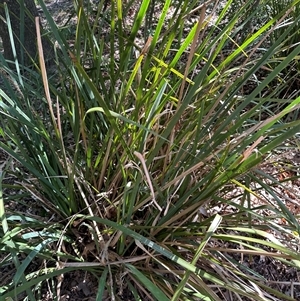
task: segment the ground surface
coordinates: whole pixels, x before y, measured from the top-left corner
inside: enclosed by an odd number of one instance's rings
[[[247,257],[242,258],[238,253],[234,254],[228,254],[236,260],[248,266],[266,279],[266,284],[295,298],[295,300],[300,300],[300,275],[298,270],[288,268],[279,261],[267,258],[263,258],[259,256]],[[61,301],[69,300],[72,301],[89,301],[96,300],[96,295],[98,284],[97,279],[91,274],[79,270],[65,275],[63,279],[60,279],[60,289]],[[277,155],[269,157],[259,168],[267,174],[279,180],[293,176],[297,177],[298,173],[299,153],[296,141],[291,141],[287,147],[287,150],[281,149]],[[296,179],[286,182],[285,187],[281,186],[275,187],[275,189],[290,210],[293,215],[299,215],[300,211],[299,207],[300,191],[299,179],[295,178]],[[46,1],[48,9],[52,14],[54,19],[59,26],[64,26],[69,18],[74,13],[72,0],[50,1]],[[28,200],[26,208],[19,204],[17,205],[12,201],[7,204],[7,210],[25,211],[28,213],[29,208],[37,208],[29,213],[36,216],[39,210],[33,200]],[[0,283],[0,287],[10,281],[14,275],[14,265],[4,267],[0,271],[1,276]],[[258,204],[263,200],[276,207],[276,202],[272,196],[266,193],[260,199],[253,198],[252,205]],[[223,214],[230,212],[230,208],[222,207],[212,208],[211,211]],[[45,287],[42,301],[51,301],[52,297],[51,292]],[[241,189],[235,188],[228,197],[232,197],[235,193],[238,199],[242,193]],[[1,162],[6,160],[6,155],[0,152]],[[36,266],[30,267],[33,271],[43,262],[36,262]],[[76,25],[76,18],[71,18],[71,22]],[[123,300],[130,300],[129,297],[124,296]],[[228,246],[228,248],[238,248],[238,246]],[[299,248],[295,242],[293,248]],[[269,214],[265,210],[262,214]],[[282,219],[279,223],[286,223]],[[14,181],[14,179],[6,179],[9,180]]]

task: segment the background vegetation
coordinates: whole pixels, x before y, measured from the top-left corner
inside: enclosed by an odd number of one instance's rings
[[[63,276],[75,270],[85,270],[96,277],[98,284],[96,300],[217,300],[296,300],[296,293],[285,294],[269,284],[249,263],[262,258],[274,259],[295,270],[299,270],[299,224],[297,216],[286,205],[274,186],[284,188],[286,181],[266,173],[261,167],[270,157],[288,147],[296,147],[300,123],[297,113],[300,101],[297,90],[298,62],[300,47],[297,42],[299,31],[299,1],[213,1],[203,2],[186,0],[157,2],[146,0],[136,3],[132,1],[100,1],[96,4],[74,0],[77,27],[57,27],[42,0],[38,2],[47,21],[46,34],[54,47],[56,66],[47,68],[40,47],[39,60],[33,68],[11,70],[1,55],[3,86],[0,91],[1,134],[0,147],[6,158],[2,165],[0,203],[2,268],[13,262],[16,271],[11,280],[0,287],[3,300],[42,300],[47,290],[53,300],[59,300]]]

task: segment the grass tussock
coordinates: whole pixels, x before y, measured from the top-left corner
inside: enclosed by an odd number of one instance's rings
[[[96,6],[84,5],[82,1],[75,1],[77,25],[70,40],[66,30],[57,27],[43,1],[39,1],[46,19],[49,39],[55,44],[56,64],[51,73],[43,57],[43,45],[39,44],[39,62],[25,73],[12,71],[1,55],[4,87],[0,91],[1,134],[0,149],[8,156],[1,173],[1,197],[0,201],[1,229],[0,248],[5,257],[0,264],[1,268],[13,261],[16,271],[14,278],[0,287],[1,298],[16,298],[25,293],[29,300],[40,300],[46,283],[54,301],[59,299],[58,283],[63,281],[62,275],[80,269],[92,273],[98,280],[97,301],[109,296],[109,300],[122,300],[122,294],[133,300],[294,300],[293,295],[287,295],[268,285],[263,277],[243,261],[265,256],[298,270],[300,262],[297,250],[299,223],[274,190],[274,185],[283,185],[257,168],[276,148],[293,139],[300,129],[298,118],[286,119],[299,109],[300,98],[283,92],[288,91],[292,78],[283,77],[283,71],[297,62],[300,46],[294,44],[288,53],[283,51],[295,29],[292,25],[278,31],[282,23],[292,16],[296,25],[300,17],[292,13],[299,0],[286,5],[292,9],[279,9],[272,18],[267,17],[245,36],[247,26],[263,8],[264,2],[255,7],[252,0],[240,6],[231,0],[221,3],[196,5],[197,1],[184,0],[177,3],[168,0],[161,3],[144,0],[139,5],[134,2],[112,1],[105,10],[106,2],[101,0]],[[26,206],[27,201],[40,207],[38,215],[28,214],[28,210],[20,212],[6,205],[12,201]],[[34,271],[26,272],[35,261],[44,263]],[[273,196],[273,202],[261,196],[261,189]],[[278,219],[285,219],[285,224],[278,224]],[[237,188],[240,194],[229,193]],[[216,208],[231,208],[227,212]],[[233,15],[231,7],[237,7]],[[157,6],[161,12],[155,14]],[[261,201],[254,204],[253,199]]]

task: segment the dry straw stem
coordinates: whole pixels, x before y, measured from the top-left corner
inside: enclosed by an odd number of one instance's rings
[[[35,17],[36,28],[37,38],[38,49],[40,68],[41,68],[41,72],[44,88],[45,93],[49,108],[49,109],[53,124],[56,125],[56,130],[58,127],[55,120],[55,116],[53,111],[52,104],[48,82],[47,74],[46,70],[44,57],[43,50],[41,35],[40,28],[40,24],[39,17]]]
[[[145,161],[144,157],[139,152],[135,151],[134,154],[140,161],[142,164],[143,168],[147,181],[148,182],[151,193],[152,200],[153,202],[160,212],[162,212],[162,209],[156,201],[155,199],[155,195],[154,191],[150,177]]]

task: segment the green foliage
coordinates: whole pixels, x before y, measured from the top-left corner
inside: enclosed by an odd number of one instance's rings
[[[290,36],[288,37],[282,50],[283,50],[289,53],[297,44],[299,40],[299,20],[300,6],[299,1],[285,0],[281,1],[274,0],[270,1],[266,1],[267,10],[270,18],[274,18],[282,12],[285,12],[284,18],[279,21],[272,35],[272,42],[276,40],[286,29],[287,27],[292,28]]]
[[[246,12],[251,20],[257,13],[251,0],[240,6],[231,18],[227,18],[233,1],[229,1],[216,15],[215,7],[196,6],[196,1],[163,2],[160,15],[155,20],[151,6],[156,1],[143,0],[138,7],[131,2],[113,1],[107,10],[103,10],[105,0],[94,7],[74,0],[78,20],[73,43],[69,43],[62,30],[57,27],[42,1],[39,1],[47,20],[51,37],[58,44],[56,74],[46,76],[43,58],[34,70],[28,70],[26,76],[12,73],[2,56],[5,89],[0,90],[1,133],[0,148],[12,158],[12,163],[5,166],[6,173],[18,178],[17,184],[7,184],[2,176],[2,189],[21,191],[14,199],[21,201],[25,193],[45,210],[46,218],[55,217],[45,225],[44,217],[32,217],[5,209],[8,195],[0,200],[2,233],[0,240],[1,251],[10,253],[0,267],[13,259],[17,272],[13,281],[0,289],[3,298],[13,297],[25,291],[31,292],[30,300],[37,300],[43,281],[77,269],[87,270],[99,278],[98,301],[107,293],[118,299],[120,274],[124,275],[122,286],[137,300],[175,300],[222,300],[222,289],[248,300],[294,300],[288,296],[265,285],[253,270],[236,261],[221,245],[226,243],[244,248],[244,254],[267,254],[277,258],[279,251],[283,256],[278,260],[299,269],[298,253],[291,247],[285,246],[283,242],[289,236],[296,245],[299,223],[277,197],[277,207],[265,206],[288,221],[287,227],[265,219],[250,203],[247,207],[232,196],[228,198],[228,187],[238,186],[244,190],[243,200],[259,194],[251,189],[253,182],[272,192],[272,187],[265,184],[256,168],[274,149],[299,132],[300,120],[285,122],[284,117],[299,108],[300,98],[295,98],[280,111],[273,114],[270,104],[289,83],[281,81],[271,95],[264,92],[281,71],[296,60],[300,50],[298,44],[283,58],[273,59],[292,33],[293,27],[286,27],[265,51],[259,51],[262,41],[271,39],[274,25],[286,12],[282,11],[239,41],[235,38],[243,32],[240,16]],[[26,274],[26,268],[37,258],[45,260],[47,266],[31,274]],[[268,70],[251,91],[243,92],[258,70]],[[227,204],[236,209],[230,214],[209,214],[211,209]],[[89,242],[90,249],[75,235],[79,233]],[[194,13],[198,20],[189,28],[188,21]],[[23,262],[17,262],[20,254],[27,255]],[[283,233],[279,239],[269,230]],[[134,7],[136,12],[132,23],[130,19]],[[12,89],[12,81],[19,89]]]

